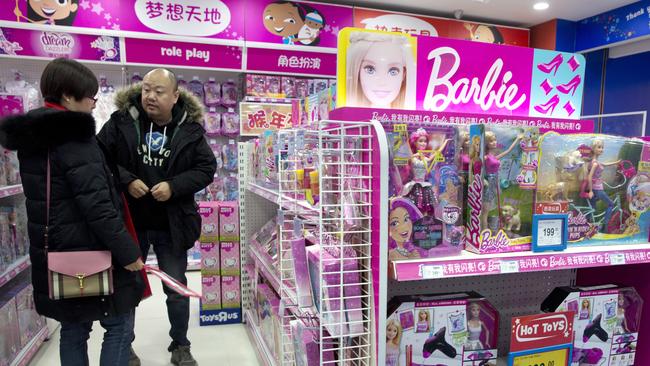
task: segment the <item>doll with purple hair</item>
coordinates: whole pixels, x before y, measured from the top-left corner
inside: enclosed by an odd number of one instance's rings
[[[412,133],[409,139],[409,143],[412,153],[409,163],[412,180],[405,185],[402,190],[402,196],[406,197],[413,201],[419,210],[424,214],[433,216],[436,202],[436,197],[433,185],[429,182],[427,178],[431,170],[431,165],[434,160],[445,148],[449,140],[445,139],[437,149],[431,149],[431,137],[425,129],[420,128]]]
[[[413,245],[412,239],[414,223],[423,218],[424,216],[420,210],[408,199],[400,197],[391,200],[389,204],[389,260],[395,260],[421,258],[425,253],[421,253],[419,249]]]

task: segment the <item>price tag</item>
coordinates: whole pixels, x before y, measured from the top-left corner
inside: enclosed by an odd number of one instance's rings
[[[517,260],[505,260],[500,262],[500,272],[504,274],[511,273],[519,273],[519,261]]]
[[[393,127],[393,131],[396,132],[407,132],[408,128],[407,124],[394,124]]]
[[[420,268],[421,277],[424,279],[435,279],[444,277],[444,266],[438,265],[421,265]]]
[[[625,254],[621,253],[611,253],[613,254],[609,254],[609,258],[611,266],[612,265],[622,265],[626,264]]]
[[[556,350],[537,353],[518,356],[513,359],[512,366],[568,366],[569,356],[569,349],[566,348]]]
[[[537,252],[554,250],[556,251],[565,250],[568,239],[568,215],[537,214],[533,216],[533,251]]]

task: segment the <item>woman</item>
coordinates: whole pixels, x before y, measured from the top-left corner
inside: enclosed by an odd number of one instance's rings
[[[95,106],[94,97],[98,90],[98,81],[90,70],[76,61],[64,59],[56,59],[47,65],[42,75],[40,85],[46,107],[33,110],[25,115],[10,117],[0,123],[0,144],[9,149],[18,151],[20,170],[27,206],[34,297],[37,313],[61,321],[60,359],[63,366],[88,365],[87,342],[93,321],[98,320],[105,329],[100,365],[128,365],[130,356],[130,347],[133,336],[134,309],[141,299],[144,287],[135,279],[143,265],[139,248],[126,231],[121,211],[121,202],[100,148],[95,138],[95,124],[91,114]],[[114,294],[110,296],[50,300],[48,293],[47,259],[43,239],[46,223],[46,178],[48,152],[50,157],[51,181],[49,231],[49,251],[111,250],[113,262],[113,276]]]

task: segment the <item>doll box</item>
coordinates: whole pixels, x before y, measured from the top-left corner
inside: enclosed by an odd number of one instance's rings
[[[210,276],[202,276],[202,289],[201,310],[218,310],[222,309],[221,288],[221,277],[217,275]]]
[[[650,144],[639,139],[616,136],[587,134],[569,134],[561,135],[551,132],[544,135],[540,143],[540,161],[538,169],[539,183],[536,208],[537,213],[569,213],[569,245],[574,246],[647,243],[650,232]]]
[[[239,241],[239,207],[237,202],[219,202],[219,235],[220,241]]]
[[[20,333],[20,349],[24,348],[27,344],[45,325],[45,319],[36,312],[33,297],[33,287],[29,285],[18,292],[15,298],[16,300],[17,316]]]
[[[486,363],[490,361],[496,362],[497,355],[498,325],[498,313],[490,303],[477,293],[472,292],[423,296],[393,298],[389,304],[389,317],[387,325],[386,365],[436,365],[459,366],[480,362]]]
[[[625,360],[633,362],[623,364],[633,364],[640,326],[643,301],[633,287],[618,287],[614,285],[604,285],[591,287],[557,287],[543,302],[541,308],[544,312],[565,311],[573,311],[575,315],[574,328],[575,332],[573,366],[577,366],[581,364],[618,365]]]
[[[231,308],[241,308],[241,280],[239,276],[221,276],[222,305],[224,309]]]
[[[220,258],[219,243],[200,243],[201,263],[201,273],[205,275],[219,275],[221,270],[220,267]]]
[[[209,243],[219,242],[219,206],[218,202],[199,202],[199,208],[198,210],[201,217],[201,234],[199,240],[200,242]]]
[[[240,247],[239,242],[221,242],[220,245],[221,273],[222,276],[239,276],[241,272],[240,263]]]
[[[3,334],[0,338],[0,366],[9,366],[15,357],[21,349],[21,346],[16,304],[15,299],[11,298],[10,300],[0,302],[0,334]]]
[[[537,168],[539,161],[539,129],[535,127],[524,127],[493,125],[471,125],[470,130],[469,153],[469,176],[467,194],[468,217],[467,222],[467,250],[480,254],[489,254],[507,252],[528,251],[531,247],[532,221],[534,197],[534,191],[537,185]]]
[[[282,341],[280,330],[280,316],[279,312],[280,308],[280,300],[277,294],[266,284],[258,284],[257,289],[257,300],[258,316],[262,338],[265,342],[276,360],[279,358]]]

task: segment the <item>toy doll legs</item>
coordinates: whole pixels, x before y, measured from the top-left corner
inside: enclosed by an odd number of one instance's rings
[[[611,218],[613,209],[614,207],[614,203],[604,190],[593,190],[594,196],[590,200],[590,204],[593,210],[595,210],[597,202],[600,200],[606,203],[607,205],[606,211],[601,226],[602,228],[606,229]],[[593,223],[595,221],[592,213],[590,219]]]

